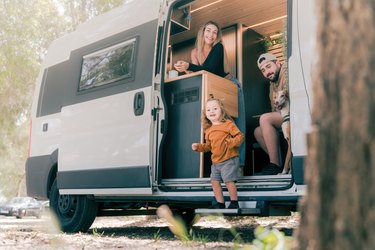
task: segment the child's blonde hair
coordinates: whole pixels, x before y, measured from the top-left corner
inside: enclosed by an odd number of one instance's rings
[[[221,116],[221,121],[224,122],[227,120],[229,120],[233,121],[233,119],[228,115],[223,103],[220,99],[216,98],[212,95],[211,94],[208,100],[207,98],[207,100],[202,111],[201,117],[201,121],[203,129],[205,130],[212,126],[212,125],[211,121],[207,118],[206,113],[206,106],[208,102],[212,101],[216,101],[219,105],[221,112],[222,118]]]

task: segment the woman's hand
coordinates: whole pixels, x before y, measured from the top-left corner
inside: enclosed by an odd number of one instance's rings
[[[177,61],[174,65],[174,67],[177,71],[182,72],[183,72],[187,71],[189,67],[189,63],[184,61]]]

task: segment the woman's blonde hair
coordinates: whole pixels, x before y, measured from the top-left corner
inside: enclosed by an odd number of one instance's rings
[[[212,97],[214,96],[212,95],[211,94],[209,98],[206,102],[202,111],[201,117],[201,121],[203,129],[205,130],[212,126],[212,122],[207,118],[206,113],[206,106],[208,102],[212,101],[216,101],[219,105],[221,112],[222,118],[221,116],[221,121],[224,122],[227,120],[229,120],[233,121],[233,119],[228,115],[223,103],[220,99]]]
[[[198,62],[203,62],[204,61],[204,57],[203,50],[205,42],[204,41],[204,32],[207,26],[210,25],[214,25],[218,29],[217,36],[213,44],[213,46],[222,41],[222,33],[221,29],[217,23],[213,21],[209,21],[202,25],[198,31],[196,40],[195,45],[197,52]],[[226,52],[224,47],[224,68],[225,72],[228,72],[229,66]]]

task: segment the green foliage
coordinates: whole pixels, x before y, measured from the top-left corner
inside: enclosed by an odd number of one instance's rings
[[[281,32],[277,34],[273,34],[277,36],[276,37],[270,36],[272,37],[264,37],[262,41],[261,42],[261,47],[264,49],[261,49],[265,52],[267,52],[269,51],[271,47],[276,45],[281,44],[283,48],[283,53],[286,57],[287,51],[286,52],[287,46],[287,25],[285,21],[284,23],[282,32]]]
[[[199,242],[203,244],[204,246],[208,241],[208,236],[200,234],[198,234],[194,233],[193,229],[190,229],[189,234],[189,239],[191,239],[191,241]]]
[[[65,10],[64,15],[68,23],[69,30],[74,30],[77,25],[97,15],[108,11],[128,1],[124,0],[66,0],[59,0],[59,4]]]
[[[104,231],[103,230],[100,234],[97,229],[98,228],[94,228],[92,231],[94,237],[102,237],[104,235]]]
[[[265,51],[269,51],[269,48],[275,45],[280,44],[284,44],[286,42],[283,35],[281,35],[278,37],[273,39],[270,37],[265,37],[262,42],[262,46],[264,50]]]
[[[153,234],[153,240],[156,242],[160,240],[161,238],[160,230],[159,228],[157,232]]]
[[[291,248],[286,244],[286,238],[283,232],[278,231],[280,230],[267,228],[260,226],[258,226],[255,230],[254,234],[256,238],[254,239],[253,243],[252,250],[286,250]]]
[[[14,195],[19,192],[22,179],[24,175],[24,167],[27,149],[28,129],[27,117],[29,116],[32,96],[35,82],[40,66],[41,60],[46,50],[47,45],[52,39],[60,34],[61,26],[58,26],[62,21],[57,14],[53,4],[49,1],[19,1],[5,0],[0,3],[0,60],[1,64],[0,75],[0,111],[2,115],[0,117],[0,173],[0,186],[3,190],[6,196]],[[53,30],[50,26],[56,26]]]
[[[30,1],[26,0],[1,0],[0,5],[0,111],[0,188],[7,197],[25,193],[24,177],[25,173],[24,167],[27,155],[28,135],[28,118],[30,114],[31,104],[35,83],[39,73],[40,67],[49,45],[53,40],[74,29],[80,23],[86,20],[120,5],[126,0],[37,0]]]

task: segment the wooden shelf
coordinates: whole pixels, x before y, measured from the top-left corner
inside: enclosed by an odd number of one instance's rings
[[[187,30],[190,30],[190,18],[188,18],[190,14],[191,7],[189,6],[186,7],[181,9],[179,8],[174,9],[172,13],[171,21],[171,25],[170,34],[173,35],[174,35]]]

